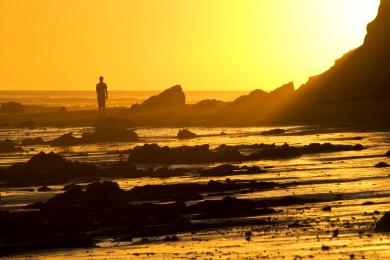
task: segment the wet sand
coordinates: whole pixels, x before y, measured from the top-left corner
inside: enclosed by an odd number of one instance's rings
[[[248,199],[266,199],[287,196],[298,196],[328,198],[327,202],[276,207],[277,213],[265,216],[249,217],[271,220],[273,225],[251,225],[207,230],[194,233],[176,234],[181,239],[177,242],[164,242],[164,237],[137,238],[130,242],[116,242],[106,239],[99,242],[97,248],[87,249],[28,253],[13,257],[25,258],[30,257],[43,259],[58,258],[115,258],[120,259],[126,257],[151,258],[198,258],[202,259],[217,258],[227,259],[246,258],[251,259],[256,257],[273,259],[301,257],[306,258],[311,257],[329,259],[385,259],[390,257],[390,234],[373,232],[372,226],[384,213],[390,209],[389,168],[375,168],[376,163],[390,161],[385,155],[390,148],[390,133],[383,132],[337,131],[333,133],[318,133],[306,135],[290,134],[275,136],[263,136],[258,134],[270,128],[193,128],[189,129],[202,137],[189,140],[176,140],[177,129],[137,129],[141,140],[133,144],[119,143],[92,145],[76,147],[60,148],[33,146],[26,149],[35,149],[24,153],[6,154],[0,155],[0,165],[5,166],[20,161],[25,161],[38,151],[56,151],[70,159],[97,163],[117,161],[127,157],[125,151],[137,145],[154,142],[159,144],[172,146],[210,144],[213,148],[225,143],[231,145],[260,143],[273,144],[306,145],[313,142],[355,145],[359,143],[365,146],[365,150],[310,155],[284,160],[266,160],[247,162],[238,165],[260,166],[267,169],[267,173],[234,176],[214,177],[187,176],[167,178],[116,179],[122,189],[127,189],[148,184],[205,183],[211,180],[223,181],[227,178],[238,180],[272,181],[280,183],[297,183],[284,188],[232,194],[237,198]],[[35,191],[23,191],[27,188],[1,188],[1,209],[16,209],[29,203],[46,200],[55,194],[60,193],[61,186],[52,186],[53,192],[39,193]],[[56,129],[39,129],[33,130],[3,129],[0,133],[1,139],[6,136],[17,139],[25,135],[38,136],[48,139],[61,133]],[[170,165],[170,167],[212,167],[216,164],[202,165]],[[244,224],[249,218],[234,220]],[[220,196],[210,196],[206,199],[220,199]],[[228,133],[226,136],[218,136],[221,131]],[[324,211],[325,206],[331,206],[331,211]],[[73,129],[77,133],[81,133],[84,129]],[[64,134],[71,129],[63,129]]]

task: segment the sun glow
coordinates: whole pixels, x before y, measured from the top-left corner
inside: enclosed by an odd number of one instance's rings
[[[366,24],[376,16],[379,0],[215,0],[151,0],[147,1],[139,0],[84,0],[55,1],[49,0],[1,0],[0,33],[2,37],[0,44],[0,70],[3,74],[0,89],[50,89],[85,90],[92,89],[100,73],[105,75],[111,89],[134,90],[159,90],[178,83],[183,85],[186,90],[249,90],[260,88],[268,90],[292,80],[298,85],[310,76],[321,72],[331,66],[334,60],[349,50],[358,46],[363,42]]]

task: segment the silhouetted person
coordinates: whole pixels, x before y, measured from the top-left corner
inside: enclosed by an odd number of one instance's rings
[[[96,85],[96,89],[98,105],[99,115],[105,115],[106,100],[108,97],[107,87],[106,83],[103,82],[104,78],[101,76],[99,79],[100,82]]]

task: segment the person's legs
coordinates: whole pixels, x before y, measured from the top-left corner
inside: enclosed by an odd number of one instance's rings
[[[99,103],[98,108],[99,116],[103,115],[102,114],[102,108],[100,104]]]
[[[101,111],[102,109],[101,113],[104,117],[105,115],[105,103],[103,103],[101,107]]]
[[[98,104],[99,116],[101,116],[105,114],[105,102],[104,98],[100,97],[98,97]]]

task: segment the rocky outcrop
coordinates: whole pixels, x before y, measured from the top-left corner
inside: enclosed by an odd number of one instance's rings
[[[109,117],[100,120],[96,123],[94,132],[87,132],[82,134],[81,138],[74,137],[72,132],[63,135],[49,142],[53,146],[68,146],[86,144],[100,143],[105,142],[132,142],[138,140],[138,135],[133,131],[126,128],[132,126],[131,120]]]
[[[390,165],[384,162],[380,162],[374,166],[377,168],[386,168],[390,167]]]
[[[82,143],[80,138],[77,138],[73,136],[73,132],[69,132],[69,133],[64,134],[50,141],[50,145],[55,146],[69,146],[78,145]]]
[[[156,163],[171,164],[213,163],[254,161],[259,160],[287,159],[302,156],[303,154],[326,153],[346,151],[359,151],[365,148],[361,145],[334,145],[329,143],[321,144],[313,143],[313,144],[297,147],[286,144],[280,146],[272,145],[262,145],[232,146],[222,145],[214,149],[210,149],[209,145],[172,147],[162,147],[156,144],[146,144],[142,146],[137,146],[129,151],[129,157],[128,161],[131,163],[148,163],[152,164]],[[254,151],[249,154],[242,154],[239,149],[252,148]]]
[[[14,141],[7,139],[6,140],[0,141],[0,153],[4,153],[19,152],[23,151],[23,149],[19,147],[17,147],[17,145]]]
[[[42,137],[37,137],[33,138],[24,138],[22,141],[22,145],[26,146],[33,145],[42,145],[46,143],[43,139]]]
[[[390,212],[386,212],[384,216],[376,223],[375,227],[375,231],[378,232],[390,232]]]
[[[386,0],[382,0],[379,10],[377,18],[367,26],[367,33],[363,46],[351,51],[335,62],[334,66],[320,75],[313,77],[305,84],[297,90],[297,94],[292,103],[279,115],[287,121],[295,120],[302,122],[308,121],[321,122],[326,119],[328,123],[343,121],[344,122],[351,121],[351,122],[380,124],[386,126],[388,122],[383,121],[383,114],[386,109],[390,95],[390,2]]]
[[[196,134],[192,132],[187,129],[182,129],[178,131],[177,138],[180,139],[189,139],[196,138],[197,136]]]
[[[138,238],[150,236],[164,236],[178,233],[241,225],[246,221],[241,219],[239,224],[229,221],[205,223],[193,223],[192,220],[203,219],[231,218],[261,215],[275,213],[274,209],[264,207],[262,202],[228,197],[218,200],[199,202],[193,201],[193,205],[187,206],[185,202],[204,199],[196,193],[201,191],[205,192],[238,191],[242,189],[263,190],[275,188],[278,184],[270,182],[238,182],[224,183],[212,181],[206,184],[193,184],[151,185],[136,187],[127,191],[120,189],[117,183],[105,181],[91,183],[83,189],[76,187],[53,197],[46,202],[36,203],[27,207],[35,211],[8,212],[0,211],[0,256],[4,256],[31,250],[45,250],[59,248],[84,247],[94,247],[94,239],[105,238],[133,237]],[[167,201],[165,203],[151,203],[147,200]],[[173,236],[165,241],[177,241],[177,238]],[[255,224],[266,224],[266,220],[261,220]]]
[[[185,95],[180,85],[177,85],[170,88],[155,96],[153,96],[143,102],[143,103],[135,105],[132,106],[132,109],[139,110],[152,110],[164,108],[177,107],[184,106],[185,104]]]
[[[224,105],[224,102],[219,100],[213,99],[205,99],[207,100],[202,100],[195,104],[193,106],[198,109],[209,109],[219,107]]]
[[[111,142],[130,142],[138,140],[138,135],[134,131],[127,129],[133,125],[131,121],[127,119],[116,118],[112,117],[107,117],[97,122],[95,126],[95,132],[91,133],[85,133],[82,135],[81,142],[86,143]]]
[[[38,185],[61,184],[76,179],[92,180],[99,176],[99,169],[94,165],[77,162],[72,162],[55,153],[47,153],[41,152],[31,158],[28,162],[15,164],[5,169],[3,174],[0,177],[0,182],[8,186],[31,186]]]
[[[55,185],[64,184],[72,182],[93,181],[102,178],[114,179],[123,178],[140,178],[144,177],[157,178],[167,178],[171,177],[182,176],[190,171],[186,169],[162,167],[153,168],[139,169],[128,161],[120,161],[109,165],[105,167],[97,167],[96,165],[68,160],[58,154],[42,152],[32,157],[27,163],[18,163],[6,168],[0,170],[0,182],[1,186],[43,186],[42,192],[47,185]],[[63,188],[66,190],[78,187],[82,187],[73,183]]]
[[[2,103],[0,106],[0,114],[9,114],[20,113],[24,113],[25,110],[25,106],[19,103],[13,102],[9,102],[7,103]]]
[[[272,129],[270,130],[261,132],[260,134],[266,136],[281,135],[285,133],[287,131],[283,129]]]
[[[258,89],[253,91],[247,95],[238,98],[221,109],[217,114],[216,121],[220,121],[225,123],[228,122],[244,124],[259,124],[269,122],[274,120],[275,115],[277,115],[295,95],[294,83],[290,82],[282,86],[271,92],[267,92]]]

